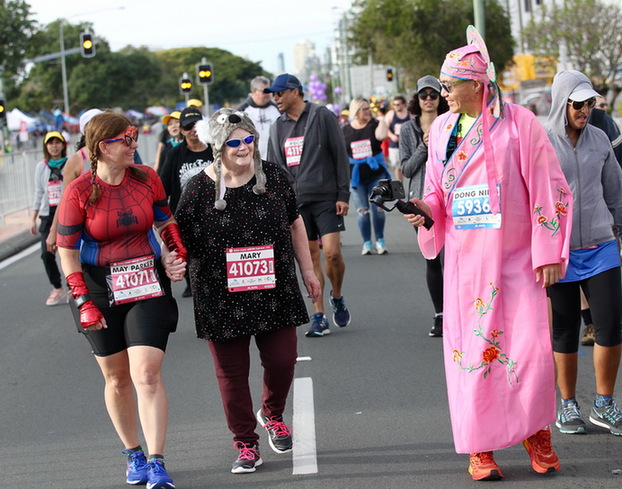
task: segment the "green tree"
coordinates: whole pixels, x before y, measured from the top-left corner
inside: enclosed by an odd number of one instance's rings
[[[601,0],[567,0],[560,3],[542,7],[540,16],[531,19],[530,23],[523,29],[522,34],[530,50],[537,55],[559,58],[560,46],[566,45],[567,59],[578,70],[583,72],[591,78],[597,90],[604,91],[610,87],[616,96],[621,89],[619,76],[622,71],[622,7],[618,4],[606,4]]]
[[[162,99],[168,107],[174,104],[170,101],[180,99],[178,81],[184,72],[188,73],[194,80],[193,90],[189,97],[203,99],[203,87],[196,82],[196,64],[200,62],[203,57],[212,64],[214,72],[214,81],[209,87],[210,104],[227,105],[225,104],[235,105],[249,93],[249,84],[251,79],[259,75],[270,75],[261,68],[260,63],[255,63],[218,48],[196,47],[189,47],[160,51],[155,53],[159,61],[163,73],[162,84],[166,91],[166,95],[162,94]]]
[[[472,0],[357,0],[352,8],[355,14],[350,31],[350,40],[356,48],[358,55],[357,59],[362,63],[366,62],[368,54],[372,54],[374,62],[398,67],[400,75],[405,82],[406,87],[414,86],[417,79],[426,74],[437,75],[446,54],[451,50],[466,44],[466,27],[473,22],[474,17]],[[497,0],[485,0],[486,40],[491,57],[499,74],[506,66],[511,65],[515,43],[512,37],[509,18]]]
[[[30,38],[37,30],[37,24],[31,17],[30,5],[22,0],[0,0],[0,78],[4,77],[9,83],[8,89],[10,90],[14,85],[15,79],[21,74],[24,64],[24,60]]]

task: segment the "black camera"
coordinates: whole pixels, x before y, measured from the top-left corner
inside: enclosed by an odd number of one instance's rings
[[[401,181],[388,179],[378,180],[378,185],[372,188],[372,192],[370,197],[370,201],[375,203],[377,197],[379,197],[383,202],[396,200],[405,198],[405,192]]]
[[[424,225],[425,229],[430,229],[434,222],[426,213],[421,210],[413,203],[399,200],[405,198],[405,192],[401,181],[388,179],[383,179],[378,181],[378,185],[372,188],[372,191],[368,201],[389,212],[396,208],[403,214],[412,214],[421,215],[425,218]],[[396,204],[390,208],[385,206],[385,202],[396,201]]]

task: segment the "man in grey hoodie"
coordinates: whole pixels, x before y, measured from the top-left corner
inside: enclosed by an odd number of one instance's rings
[[[340,232],[346,229],[342,218],[348,213],[350,190],[350,166],[343,135],[335,116],[325,107],[305,101],[301,83],[295,76],[285,73],[275,79],[273,85],[264,89],[265,93],[272,93],[276,104],[282,114],[271,127],[270,132],[267,160],[281,165],[286,171],[295,191],[299,209],[304,221],[315,271],[323,291],[324,282],[318,238],[322,240],[326,274],[332,285],[330,300],[333,310],[333,323],[342,328],[350,323],[351,317],[341,292],[345,271],[345,264],[340,247]],[[306,332],[306,337],[321,337],[330,333],[328,320],[324,312],[322,291],[319,299],[313,304],[315,311],[310,329]]]
[[[613,397],[622,348],[622,290],[617,230],[622,228],[622,171],[616,160],[611,143],[604,132],[588,123],[598,95],[587,76],[577,71],[562,71],[556,75],[552,88],[552,105],[545,127],[574,197],[573,222],[568,269],[564,278],[548,289],[553,311],[553,345],[557,374],[557,383],[562,400],[556,423],[562,433],[585,433],[586,429],[576,397],[580,319],[580,288],[584,292],[592,311],[596,335],[594,350],[594,364],[596,383],[596,397],[589,416],[590,423],[608,429],[613,435],[622,435],[622,413],[617,407]]]

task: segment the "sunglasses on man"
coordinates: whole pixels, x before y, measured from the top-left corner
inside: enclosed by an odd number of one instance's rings
[[[230,139],[226,141],[225,142],[226,145],[231,148],[237,148],[241,145],[242,141],[247,146],[252,144],[255,138],[256,137],[252,134],[242,138]]]
[[[569,100],[567,105],[571,105],[574,110],[578,111],[582,110],[585,106],[586,104],[588,109],[592,109],[595,107],[596,103],[596,99],[597,98],[593,97],[582,102]]]
[[[119,138],[115,138],[102,141],[108,143],[112,143],[121,141],[125,141],[125,144],[130,148],[133,142],[137,142],[139,134],[137,128],[134,126],[129,126],[126,130],[123,136]]]
[[[196,121],[181,126],[183,130],[188,132],[192,130],[195,126],[196,125]]]

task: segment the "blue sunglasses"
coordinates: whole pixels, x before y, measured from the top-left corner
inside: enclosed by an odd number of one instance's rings
[[[238,148],[243,141],[245,145],[249,145],[252,144],[255,138],[256,137],[252,134],[244,138],[231,139],[226,141],[225,143],[228,147],[233,148]]]

